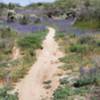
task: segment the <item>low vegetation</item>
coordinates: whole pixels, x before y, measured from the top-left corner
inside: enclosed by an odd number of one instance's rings
[[[10,3],[8,4],[0,3],[0,83],[7,83],[7,81],[13,83],[18,81],[25,76],[36,59],[36,50],[39,49],[43,49],[42,45],[41,44],[47,32],[46,27],[45,25],[49,25],[55,28],[57,32],[56,39],[60,45],[60,49],[65,53],[65,57],[58,59],[65,64],[62,64],[64,65],[59,67],[65,72],[65,73],[59,81],[60,81],[60,86],[54,92],[53,96],[53,100],[88,100],[86,99],[93,100],[99,100],[100,96],[100,34],[96,34],[100,28],[100,0],[57,0],[53,3],[41,3],[31,4],[27,6],[23,7],[18,4],[14,4]],[[0,100],[18,100],[17,94],[12,94],[10,89],[9,88],[4,86],[5,87],[0,88]],[[15,47],[19,49],[19,55],[18,59],[13,59],[12,55],[14,46]],[[51,80],[48,80],[43,82],[45,90],[46,89],[50,89],[51,87]],[[16,32],[14,30],[15,28]],[[74,21],[75,18],[75,23]]]
[[[64,63],[64,65],[59,67],[65,71],[65,73],[64,77],[59,80],[60,81],[60,85],[56,91],[54,93],[54,100],[71,100],[75,99],[82,100],[80,99],[85,100],[88,98],[93,99],[93,97],[98,98],[99,94],[99,92],[98,91],[96,96],[95,93],[96,88],[98,88],[99,90],[100,84],[100,77],[99,79],[100,73],[100,69],[99,65],[100,63],[97,63],[97,58],[100,62],[100,59],[95,57],[100,57],[100,47],[98,44],[99,38],[100,40],[100,36],[99,34],[95,34],[89,35],[91,34],[84,35],[66,34],[62,33],[58,33],[56,37],[56,40],[59,42],[61,50],[65,53],[65,57],[61,58],[60,57],[60,61]],[[98,100],[97,98],[96,100]]]
[[[100,25],[99,20],[93,20],[95,21],[91,20],[92,21],[88,20],[86,21],[77,21],[74,26],[82,29],[99,29],[100,27]]]
[[[17,34],[17,33],[8,28],[6,29],[1,29],[0,32],[0,50],[1,48],[0,53],[0,80],[5,81],[7,78],[10,81],[15,82],[19,80],[19,79],[24,77],[24,76],[28,71],[29,69],[32,65],[36,59],[36,50],[38,49],[42,49],[42,47],[41,43],[45,36],[47,32],[48,31],[46,31],[31,33],[28,35],[23,37],[18,35]],[[14,46],[15,46],[20,49],[20,54],[18,59],[14,60],[13,61],[12,52]]]
[[[34,33],[31,35],[23,38],[23,37],[19,39],[18,38],[17,44],[18,42],[18,47],[20,48],[21,56],[22,56],[19,60],[19,65],[15,67],[15,69],[11,72],[11,76],[14,81],[18,81],[18,79],[23,78],[26,73],[27,73],[29,69],[32,65],[36,59],[36,50],[38,49],[42,49],[42,47],[41,43],[45,36],[47,32],[48,31],[43,31],[45,32],[40,32]]]
[[[13,94],[15,93],[11,93],[11,88],[10,88],[6,86],[1,88],[0,89],[0,100],[18,100],[18,94],[17,93]]]

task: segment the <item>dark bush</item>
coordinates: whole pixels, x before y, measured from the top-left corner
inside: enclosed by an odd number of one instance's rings
[[[10,12],[8,12],[7,21],[10,22],[14,22],[15,21],[15,17],[14,13]]]
[[[9,3],[8,6],[9,9],[14,9],[15,8],[15,4],[11,3]]]
[[[27,15],[26,17],[25,15],[21,18],[20,19],[20,24],[21,24],[25,25],[29,23],[29,19]]]
[[[34,22],[36,24],[42,23],[41,22],[40,18],[36,18]]]

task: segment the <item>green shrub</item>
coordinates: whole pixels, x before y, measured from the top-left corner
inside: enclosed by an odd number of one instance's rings
[[[16,35],[16,32],[12,31],[8,26],[8,28],[4,28],[0,29],[0,37],[4,39],[6,38],[9,39],[7,38],[12,38],[13,36],[13,39]]]
[[[0,88],[0,100],[18,100],[18,96],[15,92],[15,94],[10,93],[11,89],[7,87],[2,87],[4,88]]]
[[[42,23],[41,22],[40,18],[36,18],[34,22],[36,24]]]
[[[98,71],[96,75],[95,77],[97,78],[95,80],[96,82],[95,81],[96,85],[100,86],[100,73]]]
[[[70,38],[75,38],[76,36],[77,35],[73,33],[69,33],[71,34],[68,34]]]
[[[95,44],[95,41],[93,37],[88,35],[84,36],[80,36],[78,42],[78,43],[83,44],[93,44],[91,45]]]
[[[4,69],[0,69],[0,80],[4,80],[6,76],[6,71]]]
[[[11,79],[15,82],[16,82],[20,79],[23,78],[26,73],[27,73],[28,69],[29,66],[25,65],[27,66],[23,65],[19,65],[18,68],[17,68],[10,73]]]
[[[7,21],[10,22],[14,22],[15,21],[15,17],[14,13],[10,12],[8,12],[8,15],[7,18],[8,16]]]
[[[82,18],[83,19],[75,22],[76,22],[74,26],[81,28],[81,29],[96,29],[100,27],[100,23],[99,23],[99,20],[89,19],[88,20],[84,20],[84,18]],[[83,15],[83,16],[86,16],[86,15]],[[83,20],[83,21],[82,21]]]
[[[88,87],[81,87],[79,88],[75,88],[74,91],[76,95],[83,95],[90,92],[90,88]]]
[[[81,59],[81,55],[79,54],[68,54],[70,55],[66,55],[66,56],[59,59],[61,62],[69,64],[67,63],[70,63],[75,62],[80,63],[82,58]]]
[[[9,9],[14,9],[15,8],[15,4],[11,3],[9,3],[8,6]]]
[[[64,38],[65,37],[64,33],[60,33],[58,32],[56,36],[56,38]]]
[[[64,86],[60,87],[54,92],[53,96],[54,96],[53,100],[68,100],[68,96],[70,96],[74,94],[74,91],[70,88],[72,87],[67,87],[65,86],[63,87]]]
[[[28,16],[22,16],[24,17],[20,18],[20,23],[24,25],[25,25],[29,23],[29,19]]]
[[[97,46],[100,47],[100,40],[97,40],[96,43]]]
[[[87,50],[86,45],[76,44],[72,45],[69,47],[69,49],[71,52],[81,53],[85,53]]]
[[[87,78],[83,78],[78,80],[77,81],[74,85],[75,87],[79,87],[83,86],[90,85],[95,83],[95,79],[93,78],[89,78],[91,77]]]
[[[41,41],[39,37],[35,36],[27,36],[29,37],[25,37],[23,38],[18,41],[18,45],[22,48],[28,49],[29,48],[38,49],[36,48],[41,48],[41,44],[40,41]]]
[[[5,42],[1,41],[0,42],[0,49],[4,49],[5,47]]]
[[[66,84],[69,82],[68,79],[69,78],[64,77],[66,78],[63,78],[59,80],[60,82],[60,84],[63,84],[61,85]]]

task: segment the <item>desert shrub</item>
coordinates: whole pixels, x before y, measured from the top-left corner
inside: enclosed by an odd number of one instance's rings
[[[54,95],[53,100],[72,100],[76,98],[74,97],[78,95],[79,96],[80,96],[84,95],[85,97],[85,93],[86,94],[90,92],[90,89],[88,87],[84,87],[76,88],[65,86],[59,86],[61,87],[57,87],[59,88],[54,92],[53,97]],[[73,99],[70,99],[71,96]]]
[[[11,54],[12,52],[13,44],[12,44],[8,46],[9,47],[4,50],[4,54]]]
[[[80,36],[78,40],[78,43],[83,44],[92,44],[92,46],[95,42],[94,38],[91,36]]]
[[[2,41],[0,41],[0,49],[5,48],[5,43]]]
[[[57,33],[57,37],[63,38],[65,36],[64,33]]]
[[[59,80],[61,82],[59,83],[63,85],[68,83],[68,78],[64,77],[66,78],[63,78]]]
[[[5,87],[0,88],[0,100],[18,100],[18,96],[17,93],[13,94],[15,93],[10,93],[11,89],[9,87],[5,86]]]
[[[32,35],[24,37],[19,39],[18,42],[19,47],[27,49],[33,49],[42,48],[41,43],[44,38],[46,34],[46,30],[44,33],[44,31],[42,32],[37,33],[39,32],[35,33],[32,34]]]
[[[16,33],[13,31],[8,27],[9,28],[4,28],[0,29],[0,37],[4,39],[5,38],[11,38],[16,36]]]
[[[70,55],[60,58],[59,60],[64,63],[70,63],[75,62],[80,63],[81,59],[81,55],[77,54],[68,54]]]
[[[99,100],[100,96],[100,87],[98,86],[94,88],[92,92],[91,98],[89,99],[94,100]]]
[[[78,87],[80,88],[75,88],[74,91],[76,95],[83,95],[90,92],[90,91],[89,87]]]
[[[64,86],[60,87],[54,92],[53,96],[54,96],[53,100],[67,100],[69,98],[67,97],[74,94],[73,90],[69,87],[66,86],[62,87]]]
[[[6,76],[6,71],[4,69],[0,69],[0,80],[4,80]]]
[[[36,54],[35,50],[41,48],[42,48],[41,43],[44,38],[46,34],[46,32],[41,32],[37,33],[31,33],[31,35],[27,35],[29,36],[19,38],[17,42],[18,46],[20,49],[21,54],[23,55],[21,59],[19,59],[19,61],[15,68],[10,73],[10,75],[13,81],[15,81],[15,82],[24,77],[27,72],[32,65],[36,59]]]
[[[100,69],[98,69],[99,71],[98,70],[95,76],[95,81],[96,85],[100,86]]]
[[[86,78],[82,78],[76,81],[77,82],[73,84],[75,85],[73,86],[78,87],[89,85],[96,83],[95,82],[95,78],[88,77]]]
[[[4,3],[0,2],[0,9],[6,8],[8,6]]]
[[[32,50],[34,49],[30,49],[28,50],[29,52],[30,57],[31,56],[35,56],[35,51]]]
[[[8,6],[9,9],[14,9],[15,8],[15,4],[11,3],[9,3]]]
[[[18,80],[18,79],[23,78],[27,71],[27,68],[19,66],[19,67],[14,70],[13,71],[10,75],[12,80],[15,82],[19,81]]]
[[[96,44],[99,48],[100,46],[100,40],[96,40]]]
[[[81,68],[80,74],[81,72],[80,77],[80,79],[76,81],[77,82],[73,85],[76,87],[79,87],[88,85],[92,85],[97,84],[95,85],[100,85],[100,72],[99,74],[100,70],[96,67],[92,68],[88,69],[90,70],[83,69]]]
[[[5,65],[8,65],[4,63],[6,62],[12,57],[10,56],[12,53],[12,49],[15,43],[16,32],[14,32],[9,28],[4,28],[0,29],[0,64],[1,68],[3,65],[5,68]],[[2,62],[3,62],[3,63],[2,64]]]
[[[74,26],[78,27],[82,29],[98,29],[100,26],[99,20],[95,20],[94,19],[92,20],[91,20],[87,19],[89,20],[84,20],[84,16],[83,18],[81,17],[83,19],[78,20],[75,24]],[[87,15],[82,15],[85,16]]]
[[[23,48],[35,48],[33,49],[40,48],[41,47],[39,38],[38,37],[30,36],[29,37],[25,37],[18,41],[19,46]]]
[[[24,17],[20,18],[19,22],[20,20],[20,24],[21,24],[25,25],[29,23],[29,19],[28,16],[22,16]]]
[[[71,34],[68,34],[70,38],[75,38],[76,36],[77,35],[73,33],[69,33]]]
[[[13,67],[14,69],[10,71],[10,76],[13,82],[16,82],[20,79],[24,77],[27,73],[29,69],[32,65],[36,59],[35,60],[35,55],[33,56],[30,55],[28,51],[24,53],[26,54],[23,55],[23,58],[22,58],[17,61],[11,63],[12,66],[15,66]]]
[[[69,49],[71,52],[82,53],[86,53],[87,49],[86,45],[76,44],[72,45],[69,47]]]
[[[8,12],[7,21],[10,22],[14,22],[15,21],[15,17],[14,13],[10,12]]]
[[[36,18],[34,22],[36,24],[42,23],[41,22],[40,18]]]
[[[83,62],[83,60],[80,54],[70,54],[64,57],[60,58],[60,61],[64,63],[60,68],[67,71],[69,69],[73,70],[75,67],[79,68]]]

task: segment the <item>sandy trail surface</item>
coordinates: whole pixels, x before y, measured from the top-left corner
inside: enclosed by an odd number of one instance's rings
[[[21,80],[21,81],[16,84],[16,89],[15,89],[19,94],[19,100],[51,100],[50,97],[52,96],[53,92],[57,87],[59,84],[59,77],[57,75],[58,71],[59,73],[59,68],[58,68],[61,64],[58,59],[63,56],[63,54],[59,49],[59,47],[57,43],[54,38],[56,32],[54,31],[56,30],[50,27],[48,27],[49,32],[48,33],[44,41],[43,42],[43,49],[38,53],[37,60],[33,66],[31,68],[29,72],[25,77],[25,78]],[[51,84],[50,82],[49,87],[47,90],[45,87],[47,85],[42,82],[46,81],[50,80],[51,80]]]
[[[20,52],[19,48],[18,48],[15,46],[14,45],[12,52],[12,60],[15,60],[19,58],[20,56]]]

